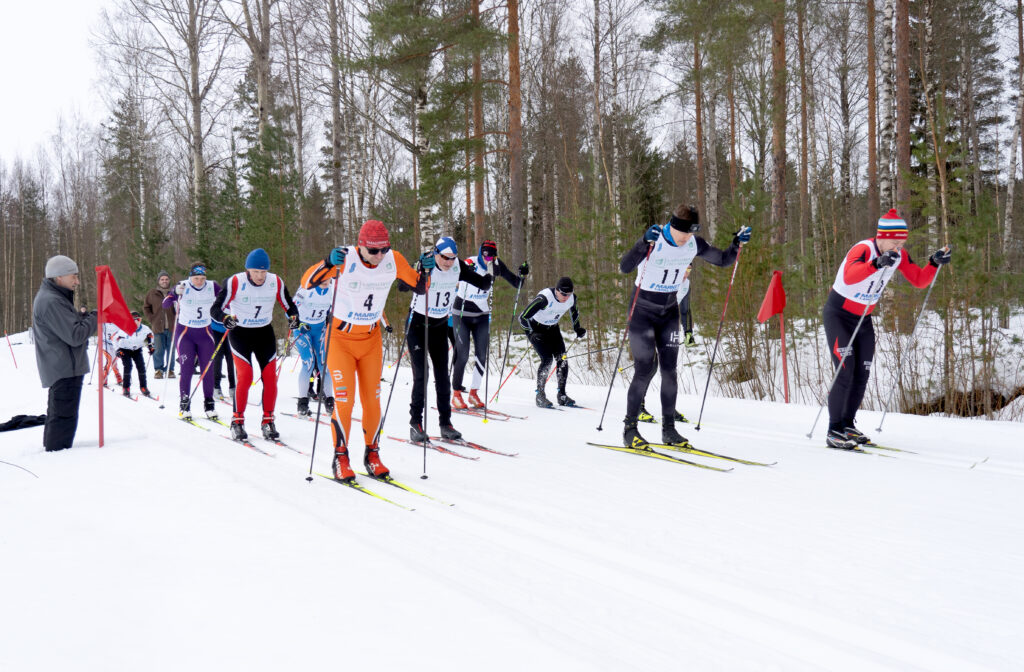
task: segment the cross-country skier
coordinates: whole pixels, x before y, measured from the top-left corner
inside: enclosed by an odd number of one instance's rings
[[[453,426],[451,421],[450,384],[448,369],[448,321],[451,316],[459,284],[464,282],[479,290],[490,290],[494,276],[486,272],[481,274],[470,264],[459,259],[456,243],[452,237],[441,237],[436,243],[432,252],[434,267],[430,273],[430,283],[426,295],[414,297],[407,339],[413,370],[413,386],[410,407],[410,439],[420,443],[428,439],[422,425],[426,394],[426,371],[427,349],[434,372],[434,380],[441,436],[446,439],[459,439],[463,436]],[[399,289],[406,289],[400,284]]]
[[[475,364],[473,370],[473,380],[468,397],[468,405],[480,409],[485,405],[478,395],[484,373],[488,352],[491,311],[490,300],[493,287],[482,289],[460,280],[452,313],[455,352],[452,379],[453,392],[451,406],[457,409],[467,408],[467,401],[462,398],[465,368],[469,360],[470,338],[474,341]],[[529,272],[529,265],[525,261],[518,269],[518,275],[511,272],[498,255],[497,243],[487,239],[480,247],[476,257],[467,258],[465,262],[480,276],[490,274],[494,277],[501,277],[514,288],[519,289]]]
[[[677,294],[686,276],[687,268],[697,256],[716,266],[731,266],[736,260],[740,245],[750,240],[751,228],[743,226],[734,236],[731,246],[724,251],[712,246],[696,234],[701,229],[698,210],[685,204],[677,206],[666,226],[652,225],[620,261],[620,271],[627,274],[637,268],[636,293],[628,328],[631,351],[635,362],[633,379],[628,389],[626,413],[624,421],[624,446],[644,450],[649,444],[637,431],[638,412],[656,368],[661,371],[662,439],[664,443],[683,444],[688,441],[676,431],[677,364],[680,322]]]
[[[294,302],[299,310],[300,326],[292,332],[293,341],[299,353],[302,363],[298,379],[299,396],[297,404],[297,413],[301,415],[312,415],[309,407],[310,391],[314,389],[314,375],[316,380],[315,391],[319,394],[323,389],[322,373],[324,368],[324,343],[326,319],[331,307],[331,286],[332,280],[329,278],[313,288],[300,287],[295,293]],[[329,414],[333,411],[333,399],[327,394],[324,399]]]
[[[570,407],[577,406],[576,402],[565,393],[569,368],[568,361],[561,356],[567,351],[558,324],[560,320],[568,311],[577,340],[585,337],[587,331],[581,326],[573,282],[570,277],[561,277],[555,286],[541,290],[517,318],[541,361],[537,374],[536,405],[543,408],[552,408],[553,405],[544,392],[549,370],[556,359],[557,401],[559,405]]]
[[[163,301],[164,308],[177,306],[177,317],[173,339],[176,345],[179,368],[179,418],[192,419],[190,403],[191,385],[197,362],[201,371],[206,370],[218,342],[210,326],[212,318],[212,307],[221,289],[217,282],[207,282],[205,264],[198,262],[191,265],[187,280],[180,281]],[[214,377],[208,373],[203,379],[204,414],[215,421],[218,417],[213,396]]]
[[[253,378],[252,357],[256,358],[263,387],[261,430],[264,438],[272,441],[281,438],[273,420],[277,394],[277,342],[272,323],[274,304],[279,304],[289,316],[289,328],[297,328],[299,323],[298,312],[283,280],[276,274],[269,272],[271,258],[263,248],[256,248],[247,255],[244,271],[230,276],[218,293],[211,309],[212,318],[220,320],[228,331],[228,339],[233,355],[237,382],[233,414],[230,428],[232,437],[236,440],[248,439],[244,426],[244,415]]]
[[[682,344],[687,347],[696,347],[696,342],[692,334],[693,325],[690,316],[689,300],[690,292],[690,282],[689,278],[692,268],[692,264],[686,268],[683,281],[677,293],[680,316],[680,324],[684,331]],[[645,402],[641,401],[637,422],[656,423],[655,417],[645,408]],[[688,422],[684,415],[675,409],[675,422]]]
[[[349,460],[350,430],[354,399],[357,386],[362,409],[364,464],[374,478],[386,478],[390,473],[380,460],[378,443],[381,415],[379,398],[383,351],[380,325],[388,294],[396,278],[411,285],[416,295],[425,293],[433,256],[425,252],[420,261],[426,272],[416,272],[399,252],[391,249],[388,230],[381,221],[367,220],[358,233],[357,246],[340,246],[332,250],[322,262],[307,272],[304,286],[308,289],[333,278],[338,283],[332,314],[326,369],[332,383],[335,402],[331,425],[335,451],[332,467],[334,479],[350,481],[356,477]]]
[[[136,329],[132,334],[128,334],[118,329],[120,337],[117,342],[118,355],[122,362],[124,368],[123,389],[123,396],[130,396],[130,385],[133,363],[138,372],[140,392],[143,396],[150,396],[150,392],[147,386],[146,367],[142,352],[144,345],[152,356],[155,349],[153,343],[154,335],[150,328],[141,323],[142,318],[140,312],[132,311],[131,315],[135,322]]]
[[[887,283],[897,269],[914,286],[920,288],[928,286],[940,266],[950,262],[951,252],[944,248],[933,253],[923,268],[916,265],[904,248],[908,235],[908,226],[893,208],[879,220],[875,237],[858,242],[848,252],[838,270],[834,283],[825,303],[823,314],[826,338],[834,366],[839,368],[844,349],[849,348],[828,398],[829,422],[826,445],[833,448],[851,449],[862,443],[869,443],[870,439],[855,428],[854,420],[863,398],[869,376],[875,348],[875,336],[871,314]],[[866,315],[852,344],[850,340],[862,315]]]

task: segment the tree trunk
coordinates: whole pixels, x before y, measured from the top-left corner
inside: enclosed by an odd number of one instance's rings
[[[331,163],[329,172],[332,184],[332,205],[333,215],[332,219],[336,240],[343,230],[343,218],[344,212],[342,174],[342,137],[345,132],[342,119],[342,86],[339,59],[341,52],[340,32],[341,28],[341,9],[339,0],[328,0],[329,43],[330,51],[328,64],[330,76],[331,134]],[[349,154],[354,149],[349,147]]]
[[[732,63],[728,64],[727,81],[727,95],[729,119],[730,143],[730,162],[729,166],[730,196],[734,198],[737,187],[738,179],[738,169],[736,147],[737,143],[736,138],[736,113],[734,79],[734,67]]]
[[[509,198],[511,226],[511,258],[516,263],[526,259],[524,227],[524,194],[522,132],[522,107],[519,50],[519,0],[507,0],[509,37],[508,48],[509,72]]]
[[[427,84],[421,81],[417,86],[414,95],[413,105],[414,123],[414,158],[417,168],[415,175],[423,175],[422,163],[429,149],[429,141],[423,129],[423,121],[428,111],[428,93]],[[431,204],[421,197],[417,184],[417,203],[416,207],[418,215],[418,238],[422,249],[432,246],[438,236],[433,219],[433,209]]]
[[[716,110],[717,106],[717,90],[711,89],[708,96],[706,132],[707,145],[706,149],[707,165],[707,172],[706,217],[709,239],[713,240],[716,234],[718,219],[719,185],[717,154]]]
[[[893,157],[892,158],[894,113],[893,106],[893,21],[895,0],[885,0],[883,12],[882,41],[881,82],[879,92],[880,137],[879,152],[879,188],[880,210],[886,211],[895,204],[892,175]]]
[[[867,42],[867,84],[868,90],[867,125],[868,155],[867,172],[868,184],[867,189],[868,223],[869,228],[875,225],[880,216],[879,189],[878,179],[877,122],[876,44],[875,13],[875,0],[866,0]]]
[[[772,243],[785,244],[786,204],[786,94],[787,84],[785,34],[785,0],[772,0],[772,123],[774,187],[772,201]]]
[[[475,191],[474,248],[478,248],[485,238],[484,225],[484,139],[482,91],[482,73],[480,51],[476,50],[473,57],[472,71],[474,88],[472,97],[474,130],[474,138],[478,144],[475,151],[474,166],[478,173],[474,180]],[[479,0],[472,0],[472,11],[475,25],[479,26],[480,19],[479,6]]]
[[[897,169],[896,182],[897,188],[896,201],[906,218],[910,215],[910,189],[909,185],[910,171],[910,119],[911,115],[910,104],[909,69],[909,0],[896,0],[896,25],[895,66],[897,121],[896,137]]]
[[[694,48],[695,118],[695,134],[697,181],[697,206],[701,217],[706,217],[706,178],[705,174],[702,108],[703,101],[702,80],[702,69],[699,39],[695,36],[693,44]]]
[[[797,15],[797,24],[798,54],[800,74],[800,120],[801,128],[800,151],[800,209],[799,232],[799,246],[801,258],[806,255],[805,243],[808,233],[810,217],[810,210],[808,182],[808,99],[806,50],[804,26],[805,12],[805,4],[799,1],[796,5]],[[869,5],[874,1],[868,0]]]

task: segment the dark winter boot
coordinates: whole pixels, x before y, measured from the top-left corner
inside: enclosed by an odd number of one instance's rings
[[[216,411],[215,402],[214,397],[205,397],[204,400],[204,411],[207,418],[214,421],[218,420],[218,415]]]
[[[164,373],[162,369],[157,369],[154,374],[154,378],[158,380],[160,380],[164,378]]]
[[[182,396],[180,400],[179,413],[179,417],[186,420],[192,420],[192,415],[190,409],[190,398],[187,396]]]
[[[543,390],[537,390],[536,397],[536,406],[543,408],[553,408],[554,404],[547,398]]]
[[[130,397],[130,387],[126,385],[123,388],[122,394],[126,397]]]
[[[309,406],[309,397],[300,397],[297,402],[297,415],[307,416],[312,415]]]
[[[410,423],[410,440],[413,442],[422,443],[428,441],[429,437],[424,431],[421,423]]]
[[[364,458],[364,464],[369,475],[375,478],[382,479],[388,477],[390,472],[382,463],[379,456],[379,450],[376,443],[366,447]]]
[[[656,423],[654,416],[646,410],[645,405],[642,403],[639,410],[638,416],[637,418],[638,422],[649,423]]]
[[[462,435],[459,431],[455,429],[451,423],[444,424],[441,424],[440,429],[441,433],[441,437],[447,440],[458,440],[462,439]]]
[[[148,397],[152,396],[147,386],[142,386],[140,389],[140,393],[144,396]]]
[[[846,426],[843,432],[848,440],[851,440],[860,445],[872,443],[871,439],[855,428],[852,422]]]
[[[677,432],[674,425],[674,420],[671,418],[664,418],[662,429],[662,442],[665,444],[683,446],[690,446],[688,440]]]
[[[233,416],[230,428],[231,438],[237,441],[243,441],[247,440],[248,436],[244,426],[244,418],[237,414]]]
[[[331,396],[323,395],[322,401],[323,407],[328,415],[333,415],[335,405],[334,398]]]
[[[332,464],[332,471],[333,477],[337,480],[350,482],[355,480],[355,474],[350,465],[348,454],[346,450],[342,449],[335,452]]]
[[[307,393],[307,397],[311,399],[316,400],[318,395],[314,385],[312,381],[311,381],[308,387]]]
[[[261,425],[261,429],[264,439],[271,441],[275,441],[280,438],[280,434],[276,429],[274,421],[272,416],[265,416],[262,421]]]
[[[640,450],[650,450],[649,444],[639,433],[637,429],[637,421],[634,419],[626,419],[624,427],[623,442],[625,447]]]
[[[848,439],[844,431],[836,429],[830,429],[827,434],[826,439],[826,445],[830,448],[845,450],[855,450],[858,444],[855,440]]]
[[[565,393],[564,388],[563,390],[559,390],[556,397],[559,405],[566,407],[578,407],[577,403]]]
[[[674,418],[675,422],[689,423],[689,421],[682,413],[675,409],[674,414]]]

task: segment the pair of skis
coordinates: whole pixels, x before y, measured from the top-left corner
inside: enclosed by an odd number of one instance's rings
[[[414,511],[414,508],[391,499],[374,490],[369,488],[355,480],[338,480],[332,476],[316,472],[316,475],[337,484],[345,486],[408,511]],[[359,470],[358,474],[378,482],[387,484],[409,493],[425,498],[446,506],[455,506],[453,504],[427,494],[389,476],[380,478],[371,476],[365,472]]]
[[[697,462],[661,452],[655,448],[692,454],[697,456],[718,459],[753,466],[774,466],[776,462],[767,463],[743,459],[697,448],[691,444],[670,444],[648,443],[646,447],[640,448],[627,447],[618,445],[587,442],[587,445],[668,461],[720,472],[731,472],[732,468],[724,468]]]

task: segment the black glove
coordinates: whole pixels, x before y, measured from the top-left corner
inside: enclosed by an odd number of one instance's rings
[[[518,274],[522,278],[528,277],[529,271],[529,264],[524,261],[519,268]]]
[[[934,252],[929,259],[930,263],[937,267],[949,263],[951,259],[951,249],[947,248],[943,248]]]
[[[236,317],[232,315],[228,315],[224,317],[223,324],[226,330],[231,330],[238,326],[238,322]]]
[[[901,252],[894,250],[889,250],[876,258],[873,262],[876,268],[880,269],[894,265],[901,257]]]
[[[147,344],[148,354],[153,355],[155,351],[155,347],[151,344]]]
[[[299,329],[300,325],[299,315],[290,315],[288,319],[288,325],[290,330],[295,330]]]
[[[385,332],[389,334],[393,333],[393,327],[389,324],[385,324],[383,328]]]
[[[577,338],[581,339],[585,337],[586,333],[586,329],[582,327],[577,327],[576,326],[575,331]]]

